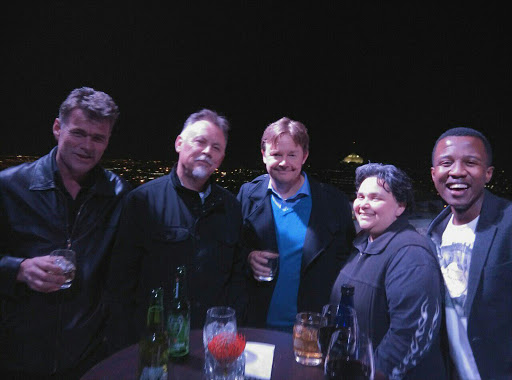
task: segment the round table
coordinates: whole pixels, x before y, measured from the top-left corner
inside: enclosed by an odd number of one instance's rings
[[[266,343],[275,345],[271,379],[276,380],[318,380],[323,379],[323,366],[312,367],[304,366],[295,361],[293,350],[293,340],[291,334],[272,330],[248,328],[240,328],[239,332],[245,336],[247,341]],[[138,360],[138,345],[133,345],[118,352],[94,366],[81,379],[86,380],[123,379],[123,380],[136,379]],[[171,360],[168,367],[169,371],[169,379],[186,380],[203,379],[204,357],[202,330],[192,330],[190,334],[190,354],[178,360]]]

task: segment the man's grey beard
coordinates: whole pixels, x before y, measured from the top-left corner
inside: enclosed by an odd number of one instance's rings
[[[197,179],[206,179],[210,176],[210,172],[206,167],[202,166],[197,166],[193,168],[192,172],[192,176]]]
[[[206,167],[202,165],[198,165],[200,166],[195,166],[192,171],[192,176],[197,179],[203,180],[208,178],[211,174],[210,170]],[[213,163],[211,159],[207,156],[203,154],[202,155],[196,158],[195,161],[203,161],[213,166]]]

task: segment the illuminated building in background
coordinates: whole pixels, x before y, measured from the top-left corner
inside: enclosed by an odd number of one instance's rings
[[[351,153],[342,160],[342,163],[351,164],[363,164],[363,158],[360,156],[354,153]]]

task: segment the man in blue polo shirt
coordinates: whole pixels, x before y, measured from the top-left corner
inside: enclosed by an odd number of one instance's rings
[[[250,270],[248,323],[253,326],[274,328],[291,332],[298,311],[321,311],[322,306],[329,302],[330,291],[342,264],[348,255],[355,232],[349,200],[342,192],[330,185],[321,183],[309,176],[301,169],[309,156],[309,138],[306,127],[301,123],[284,117],[268,126],[264,131],[261,142],[262,157],[268,173],[258,177],[242,186],[238,195],[244,218],[244,241],[250,252],[248,259]],[[266,265],[269,258],[279,257],[279,270],[273,281],[267,282],[258,279],[269,275],[269,269]]]

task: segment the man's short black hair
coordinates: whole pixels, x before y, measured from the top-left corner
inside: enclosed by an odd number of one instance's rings
[[[492,166],[492,162],[493,158],[492,148],[487,138],[480,132],[472,128],[466,127],[456,127],[448,130],[443,133],[437,140],[432,151],[432,155],[431,159],[432,161],[432,165],[434,165],[434,153],[439,142],[443,139],[449,136],[470,136],[478,138],[483,142],[486,151],[487,159],[487,167]]]

